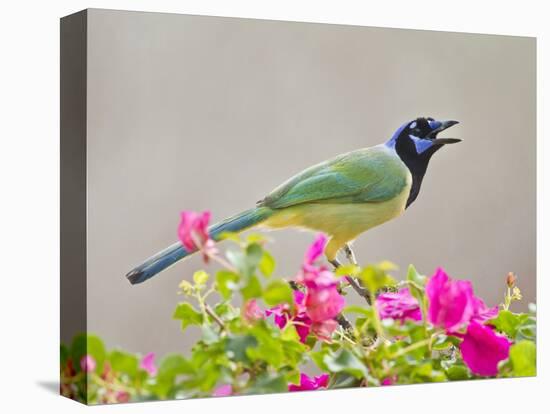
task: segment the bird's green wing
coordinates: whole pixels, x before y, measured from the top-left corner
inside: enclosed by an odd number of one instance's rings
[[[398,195],[407,184],[408,170],[398,157],[389,148],[378,146],[344,154],[309,168],[293,177],[274,190],[262,200],[258,202],[258,206],[264,206],[276,209],[283,208],[299,204],[315,202],[348,203],[378,202],[388,200]]]

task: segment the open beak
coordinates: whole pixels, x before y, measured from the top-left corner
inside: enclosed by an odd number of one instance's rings
[[[442,122],[440,126],[432,131],[429,135],[430,137],[434,137],[433,141],[432,139],[433,144],[443,145],[447,144],[451,144],[460,142],[463,140],[456,138],[436,138],[437,134],[459,123],[458,121],[450,120]]]

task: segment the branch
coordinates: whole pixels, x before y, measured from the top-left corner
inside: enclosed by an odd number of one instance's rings
[[[225,324],[224,323],[213,310],[208,304],[205,304],[205,311],[219,326],[222,330],[226,330]]]

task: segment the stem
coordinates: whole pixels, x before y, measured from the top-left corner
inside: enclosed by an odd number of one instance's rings
[[[226,330],[226,327],[224,323],[213,310],[208,304],[205,304],[204,309],[207,314],[216,322],[221,329],[221,330]]]
[[[206,314],[210,316],[219,326],[222,330],[226,330],[225,324],[224,323],[213,310],[205,301],[203,296],[202,296],[199,291],[195,296],[198,302],[200,307],[203,314]]]
[[[370,292],[365,288],[360,285],[360,282],[351,276],[345,276],[346,280],[359,295],[360,296],[364,298],[369,305],[373,305],[370,297]]]
[[[219,264],[223,267],[229,270],[234,273],[238,273],[237,269],[234,267],[227,261],[221,257],[214,254],[212,254],[207,251],[203,251],[201,247],[201,251],[208,256],[209,259],[211,259]]]
[[[394,354],[389,356],[388,358],[390,359],[394,359],[414,350],[422,347],[428,345],[428,348],[431,349],[431,346],[434,339],[437,335],[441,334],[441,332],[434,332],[430,337],[422,341],[414,343],[406,347],[401,349],[397,352]]]

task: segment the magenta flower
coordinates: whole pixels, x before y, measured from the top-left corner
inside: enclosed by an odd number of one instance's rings
[[[381,385],[384,386],[394,385],[397,381],[397,376],[390,376],[392,377],[388,377],[384,378],[381,382]]]
[[[317,236],[314,242],[310,246],[306,252],[303,264],[307,266],[308,265],[313,265],[316,260],[323,254],[326,244],[328,240],[324,234],[320,233]]]
[[[389,318],[403,322],[407,320],[419,321],[422,320],[422,314],[417,300],[411,294],[408,288],[401,288],[397,293],[389,292],[380,294],[376,299],[376,305],[381,319],[385,319]]]
[[[233,390],[231,385],[229,384],[224,384],[219,386],[213,391],[212,396],[217,397],[221,397],[230,396],[233,394]]]
[[[80,361],[80,364],[82,371],[87,372],[91,372],[95,371],[96,366],[96,362],[92,356],[87,354],[87,355],[83,356]]]
[[[491,308],[488,308],[485,304],[483,300],[475,296],[474,297],[473,305],[474,307],[474,314],[471,320],[479,323],[483,323],[498,316],[498,305]]]
[[[264,314],[257,303],[256,299],[251,299],[246,302],[244,307],[243,316],[248,323],[252,323],[264,318]]]
[[[208,230],[208,226],[210,218],[210,212],[206,211],[199,213],[191,211],[183,211],[181,214],[181,220],[178,229],[178,236],[183,246],[189,251],[194,251],[200,249],[204,250],[204,260],[207,261],[208,257],[207,252],[215,252],[214,243],[210,238]]]
[[[154,361],[155,357],[155,355],[152,351],[151,353],[146,354],[142,359],[140,363],[140,368],[144,369],[151,376],[155,376],[157,372],[157,369]]]
[[[307,375],[301,372],[300,377],[300,385],[292,384],[288,384],[288,391],[307,391],[316,390],[320,388],[325,388],[328,386],[329,376],[328,374],[324,374],[311,378]]]
[[[444,328],[449,332],[455,332],[463,326],[467,324],[474,315],[474,298],[472,286],[469,281],[457,280],[451,280],[442,268],[438,268],[433,276],[428,281],[425,289],[429,304],[428,311],[428,320],[437,327]]]
[[[508,358],[511,342],[504,336],[495,333],[491,327],[474,322],[470,322],[466,332],[460,345],[460,349],[464,362],[473,373],[484,376],[492,376],[498,374],[498,363]]]
[[[313,322],[324,322],[332,319],[338,315],[344,307],[345,301],[343,297],[339,294],[335,285],[327,287],[308,287],[305,300],[306,314]]]
[[[265,312],[266,316],[274,315],[274,323],[282,330],[288,322],[291,318],[293,323],[302,343],[305,343],[308,336],[311,330],[312,321],[306,314],[304,305],[305,297],[304,293],[300,291],[294,291],[294,305],[292,309],[288,304],[278,305],[270,309]]]

